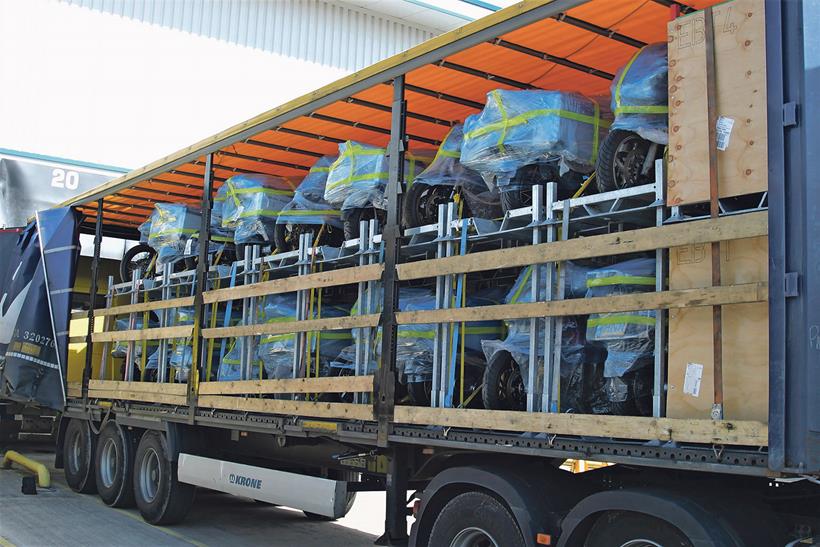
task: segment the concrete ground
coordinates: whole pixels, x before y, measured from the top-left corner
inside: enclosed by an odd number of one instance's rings
[[[135,509],[113,509],[104,505],[96,495],[76,494],[66,486],[62,470],[53,469],[53,451],[47,443],[28,442],[7,446],[48,465],[51,470],[53,487],[49,490],[38,488],[38,495],[22,495],[20,479],[28,473],[16,464],[9,470],[0,470],[0,547],[91,546],[151,547],[156,546],[212,546],[227,545],[234,547],[261,545],[310,547],[315,546],[369,546],[382,533],[384,520],[384,493],[359,493],[350,514],[335,522],[317,522],[306,519],[300,511],[263,505],[248,499],[207,491],[199,491],[193,508],[183,523],[170,527],[157,527],[146,524]]]

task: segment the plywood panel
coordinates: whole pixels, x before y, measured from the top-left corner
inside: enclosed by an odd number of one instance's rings
[[[722,197],[765,191],[767,187],[767,114],[765,51],[765,19],[764,6],[762,0],[735,0],[713,7],[715,37],[715,58],[717,98],[717,115],[730,118],[734,122],[726,150],[718,150],[718,185]],[[706,86],[706,54],[703,11],[671,21],[668,26],[669,52],[669,116],[668,205],[690,204],[709,200],[709,170]]]
[[[728,419],[768,422],[768,306],[766,302],[723,305],[722,334],[724,394],[724,415]],[[670,309],[669,316],[668,393],[667,416],[675,418],[709,418],[713,399],[713,364],[712,316],[710,308]],[[721,273],[724,284],[767,281],[767,238],[760,237],[721,243]],[[670,252],[670,288],[690,288],[707,286],[711,279],[711,257],[708,244],[674,248]],[[694,374],[698,369],[702,364],[702,374],[699,389],[685,393],[684,384],[687,368]]]

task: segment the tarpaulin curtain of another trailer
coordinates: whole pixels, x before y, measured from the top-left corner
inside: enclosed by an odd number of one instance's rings
[[[79,249],[79,233],[80,215],[72,208],[58,208],[37,213],[34,220],[21,232],[14,247],[0,258],[0,397],[23,402],[33,402],[44,407],[61,410],[65,401],[65,381],[71,298]]]

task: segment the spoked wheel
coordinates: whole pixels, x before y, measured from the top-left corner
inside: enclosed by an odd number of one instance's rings
[[[329,225],[305,224],[283,223],[276,225],[274,231],[274,239],[277,249],[281,252],[286,252],[298,250],[300,236],[304,233],[312,232],[315,239],[321,229],[321,235],[317,244],[338,247],[342,245],[344,241],[344,231],[336,227]]]
[[[504,213],[521,208],[526,207],[532,204],[532,186],[523,186],[525,187],[506,188],[501,190],[500,198],[502,209]]]
[[[508,352],[497,352],[485,368],[482,391],[482,397],[485,408],[497,410],[524,410],[526,406],[526,388],[519,368]]]
[[[438,206],[453,200],[454,188],[451,186],[417,183],[410,186],[405,195],[403,205],[403,219],[406,227],[416,227],[438,223]]]
[[[604,140],[600,148],[596,168],[597,185],[600,192],[604,192],[622,189],[644,184],[648,184],[654,181],[654,161],[663,155],[663,147],[657,144],[642,138],[637,133],[621,130],[612,130]]]
[[[119,266],[119,274],[121,283],[131,281],[132,276],[132,272],[138,269],[145,274],[156,254],[155,250],[146,244],[140,243],[125,252]]]

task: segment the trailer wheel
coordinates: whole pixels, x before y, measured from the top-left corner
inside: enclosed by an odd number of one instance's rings
[[[149,523],[156,525],[173,524],[183,520],[193,504],[196,487],[177,481],[177,463],[169,460],[167,442],[161,433],[154,431],[147,431],[140,440],[134,461],[133,484],[136,504],[144,520]]]
[[[448,502],[439,514],[433,525],[428,545],[433,546],[468,547],[522,547],[526,544],[520,530],[513,516],[503,504],[487,494],[473,491],[460,494]]]
[[[63,451],[65,461],[64,472],[67,484],[73,491],[81,493],[94,493],[96,489],[94,468],[96,443],[88,421],[74,419],[70,419],[64,438]]]
[[[98,437],[96,450],[95,469],[95,477],[98,494],[104,503],[112,507],[132,507],[134,502],[133,476],[134,444],[131,432],[120,426],[115,421],[109,421],[103,427]]]
[[[691,543],[678,528],[660,519],[639,513],[624,511],[612,511],[603,514],[595,523],[590,531],[584,544],[587,547],[692,547]]]

